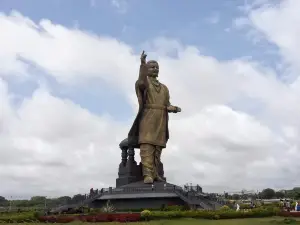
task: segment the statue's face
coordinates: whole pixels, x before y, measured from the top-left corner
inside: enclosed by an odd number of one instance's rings
[[[148,76],[153,77],[157,77],[159,72],[159,66],[157,62],[153,60],[151,60],[147,62],[148,70]]]

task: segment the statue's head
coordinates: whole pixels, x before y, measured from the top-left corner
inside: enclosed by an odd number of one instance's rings
[[[148,72],[148,76],[151,77],[158,77],[159,70],[159,66],[158,62],[154,60],[151,60],[147,62]]]

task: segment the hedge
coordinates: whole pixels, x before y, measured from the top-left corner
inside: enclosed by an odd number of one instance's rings
[[[246,211],[240,210],[242,211],[237,211],[229,209],[218,210],[214,211],[205,210],[187,211],[154,211],[152,212],[148,210],[143,211],[141,214],[142,218],[146,220],[163,219],[168,219],[187,218],[191,218],[214,219],[225,219],[246,218],[250,218],[269,217],[273,216],[278,215],[280,209],[276,208],[257,208],[250,210]]]
[[[21,213],[1,213],[0,216],[0,223],[17,223],[30,222],[34,222],[38,221],[37,216],[38,215],[34,212],[23,212]]]
[[[257,206],[261,207],[259,206],[266,207],[283,207],[283,203],[281,202],[273,202],[267,203],[259,202],[258,201]],[[249,209],[253,208],[251,206],[251,204],[240,203],[242,204],[238,204],[240,205],[240,209]],[[292,208],[295,208],[296,202],[292,202],[291,205]]]

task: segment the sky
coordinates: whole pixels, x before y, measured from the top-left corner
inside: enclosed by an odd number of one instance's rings
[[[145,50],[149,59],[158,60],[160,65],[159,80],[168,86],[171,97],[171,103],[182,108],[182,112],[170,116],[170,139],[162,157],[168,182],[180,185],[188,183],[201,185],[205,192],[239,191],[243,189],[258,190],[268,187],[278,189],[299,186],[300,156],[300,79],[300,45],[297,40],[300,34],[300,0],[211,0],[167,1],[113,0],[54,0],[50,1],[28,0],[0,0],[0,195],[16,198],[37,195],[52,197],[88,192],[91,187],[95,188],[114,186],[122,153],[117,145],[126,137],[137,112],[137,99],[133,88],[138,75],[140,53]],[[136,159],[139,163],[139,153],[136,149]]]

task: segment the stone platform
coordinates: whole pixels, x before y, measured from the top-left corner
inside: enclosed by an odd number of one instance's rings
[[[131,183],[120,187],[114,188],[103,189],[99,195],[97,199],[95,199],[91,202],[90,207],[95,208],[100,208],[106,205],[108,199],[112,204],[118,211],[134,209],[159,209],[165,206],[172,205],[176,205],[187,206],[191,208],[209,209],[213,210],[223,206],[216,201],[211,199],[209,195],[202,193],[202,189],[200,186],[186,187],[182,188],[179,186],[165,182],[156,182],[152,185],[144,184],[142,180],[137,182]]]
[[[117,210],[140,209],[158,209],[164,206],[171,205],[184,205],[187,203],[176,193],[179,187],[175,185],[164,182],[156,182],[152,185],[144,184],[143,181],[136,182],[121,186],[121,187],[105,189],[100,197],[95,200],[89,206],[95,208],[101,208],[107,203],[108,199]]]

